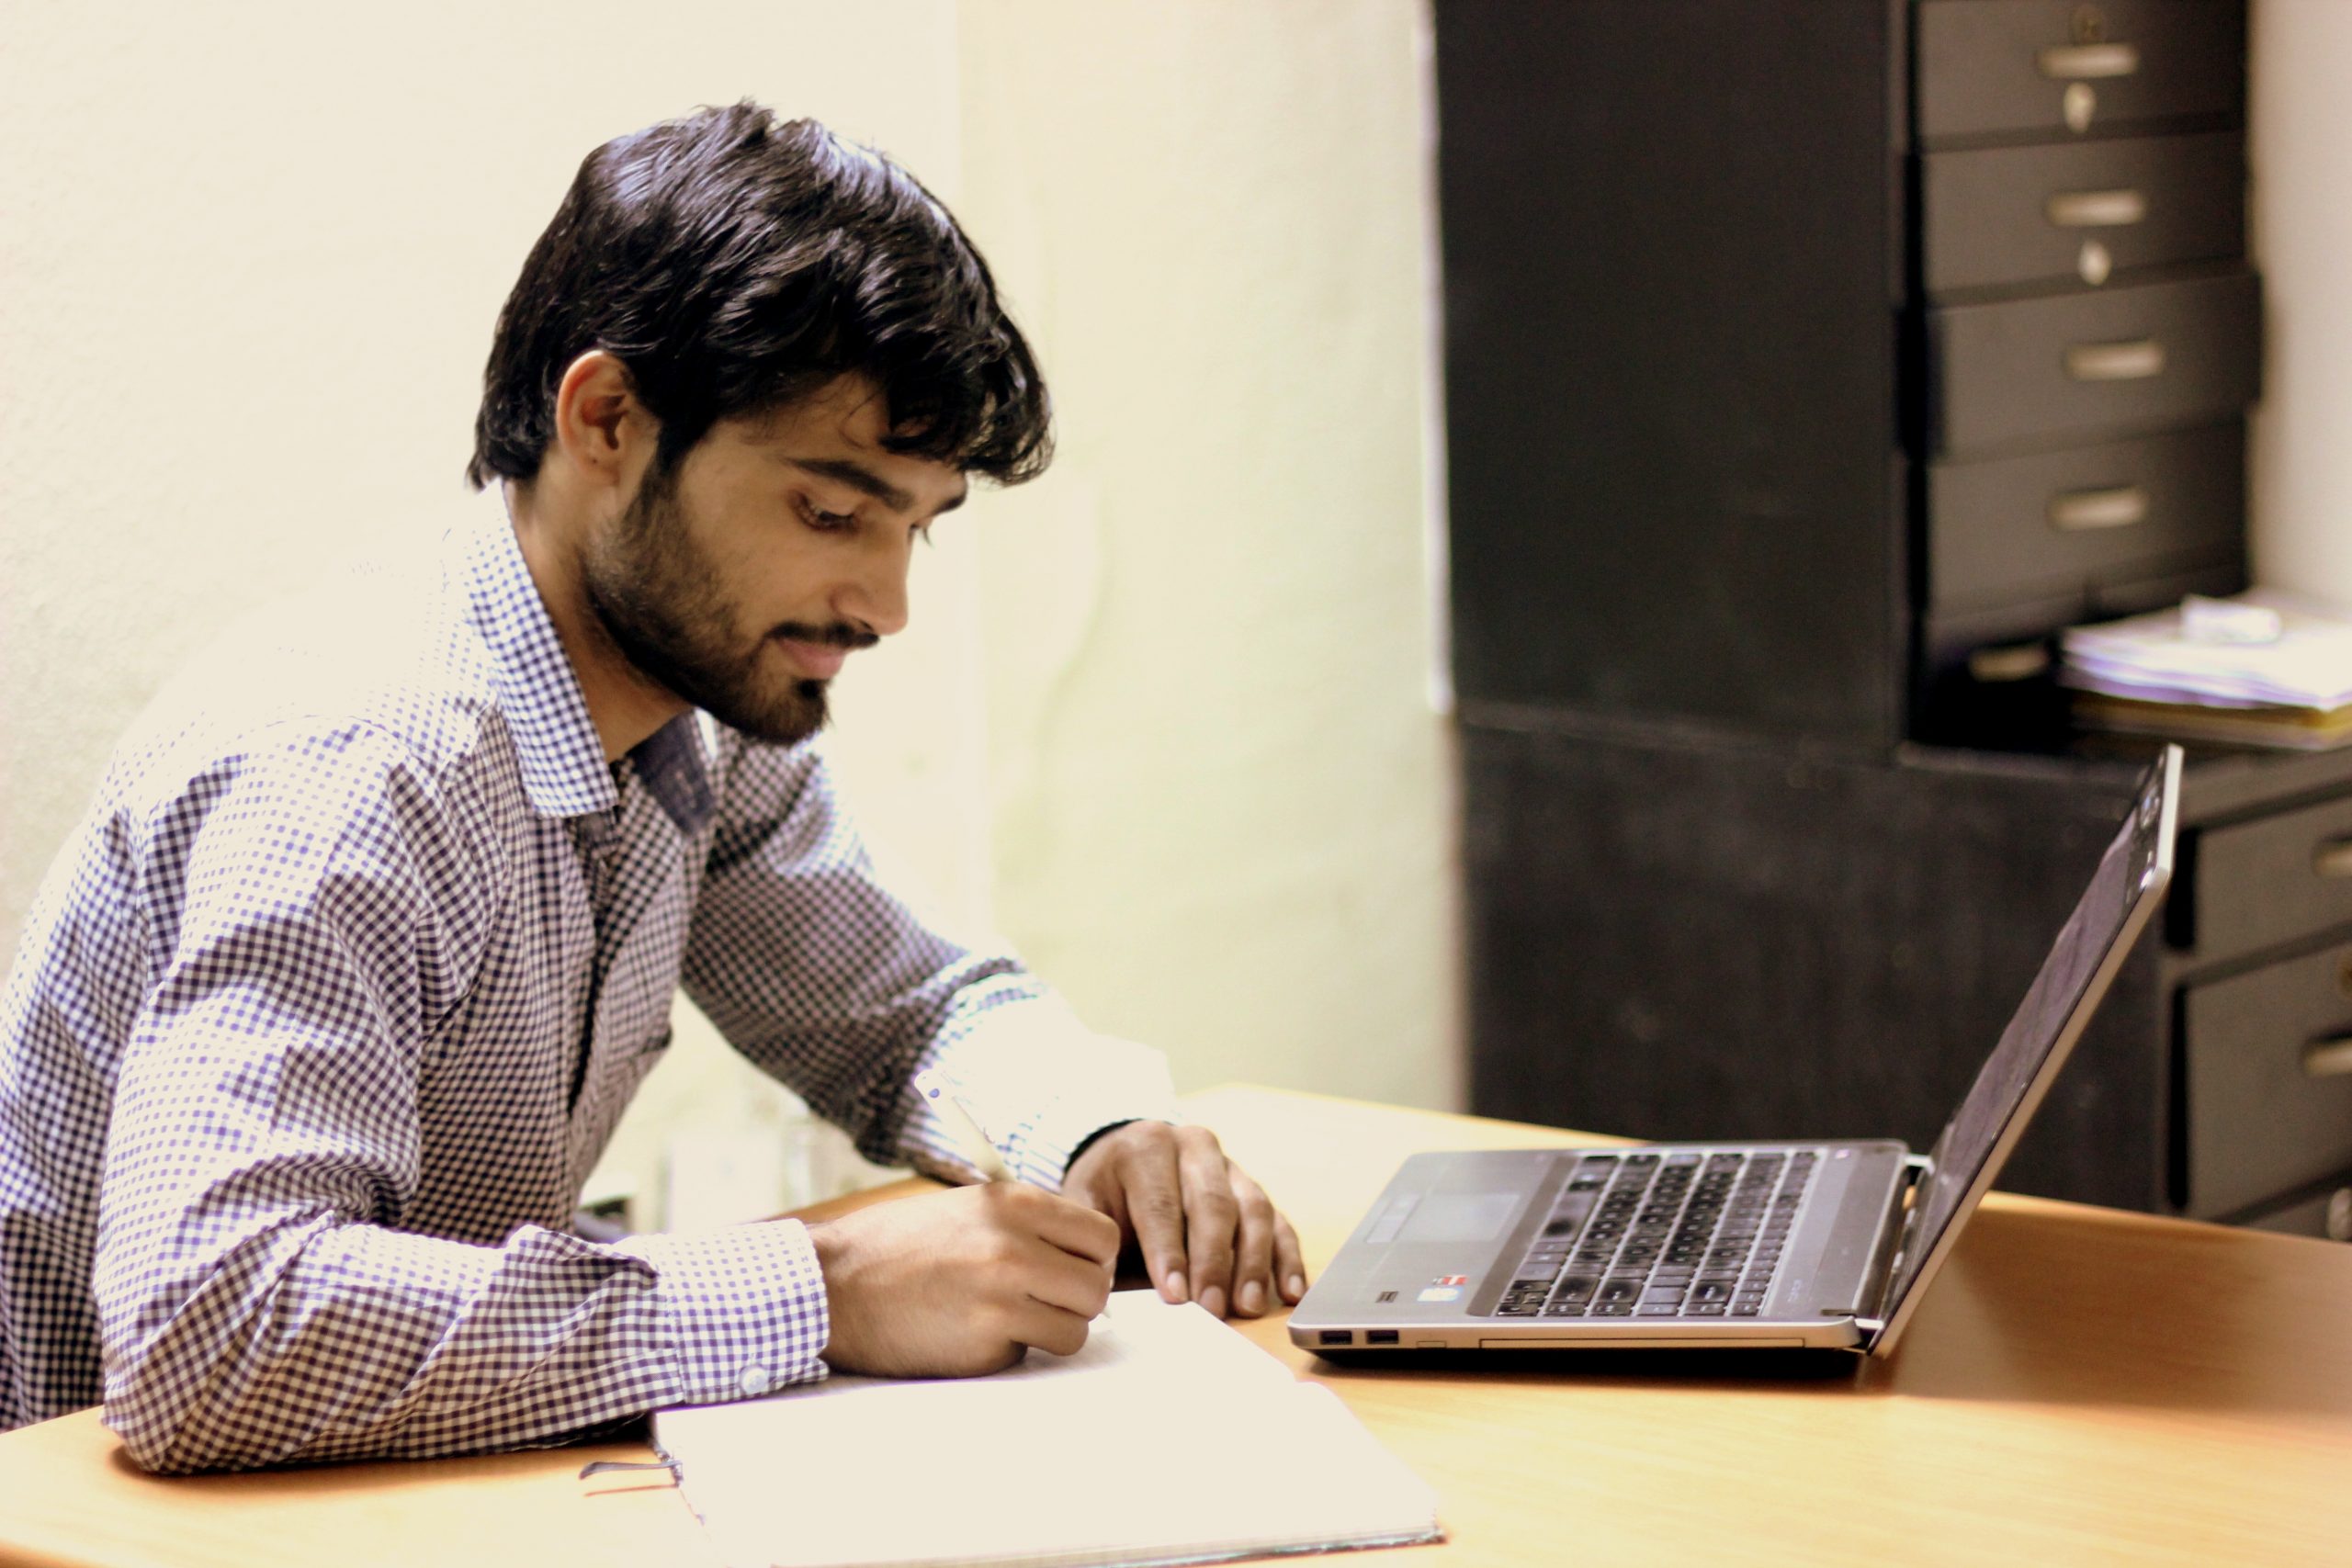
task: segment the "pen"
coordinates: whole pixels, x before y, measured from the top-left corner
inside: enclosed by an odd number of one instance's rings
[[[937,1071],[928,1070],[916,1073],[912,1081],[919,1094],[953,1114],[947,1118],[952,1125],[958,1122],[969,1135],[959,1140],[967,1145],[965,1150],[985,1182],[1010,1181],[1015,1178],[963,1097]]]

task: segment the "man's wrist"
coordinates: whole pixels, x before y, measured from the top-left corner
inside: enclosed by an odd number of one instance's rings
[[[1126,1119],[1103,1124],[1089,1134],[1075,1145],[1064,1166],[1062,1174],[1065,1180],[1089,1149],[1106,1135],[1146,1119],[1138,1117]]]

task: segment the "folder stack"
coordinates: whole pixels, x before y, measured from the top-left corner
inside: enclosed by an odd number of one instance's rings
[[[2175,608],[2115,622],[2071,628],[2063,635],[2059,681],[2072,690],[2075,716],[2086,728],[2246,746],[2319,750],[2352,743],[2352,612],[2285,593],[2257,590],[2226,599],[2189,598]]]

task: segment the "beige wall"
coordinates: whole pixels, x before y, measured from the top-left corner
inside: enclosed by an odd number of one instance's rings
[[[2266,284],[2266,393],[2252,423],[2251,527],[2254,575],[2263,584],[2313,593],[2352,606],[2352,291],[2345,282],[2352,265],[2352,6],[2346,0],[2252,0],[2250,11],[2250,161],[2253,167],[2252,242]]]
[[[965,208],[983,231],[1052,368],[1062,415],[1062,456],[1048,483],[1003,496],[986,516],[981,580],[1000,919],[1100,1025],[1170,1048],[1181,1084],[1241,1077],[1434,1105],[1453,1100],[1452,833],[1444,728],[1425,702],[1422,431],[1433,402],[1420,348],[1428,288],[1417,8],[1410,1],[1059,3],[968,6],[964,13]]]
[[[1001,926],[1102,1027],[1166,1046],[1184,1086],[1233,1077],[1448,1105],[1458,1081],[1451,799],[1442,723],[1425,706],[1424,434],[1430,416],[1418,0],[966,0],[708,5],[534,8],[428,4],[370,12],[243,0],[98,22],[87,9],[11,7],[0,71],[0,952],[124,723],[166,671],[223,621],[368,538],[428,526],[455,501],[492,315],[581,154],[604,137],[698,104],[749,95],[886,147],[959,208],[1040,344],[1062,414],[1062,462],[1036,486],[980,499],[917,569],[915,629],[843,680],[836,749],[882,853],[956,927]],[[676,1130],[768,1125],[786,1114],[691,1026],[616,1142],[616,1162],[645,1182]]]

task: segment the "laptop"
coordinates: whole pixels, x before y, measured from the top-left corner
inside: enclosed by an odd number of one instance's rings
[[[1333,1358],[1369,1360],[1389,1352],[1546,1348],[1837,1348],[1883,1356],[1893,1348],[2153,913],[2171,878],[2181,751],[2165,746],[2020,1005],[1931,1150],[1917,1156],[1898,1141],[1738,1142],[1425,1154],[1408,1160],[1290,1317],[1294,1342]]]

